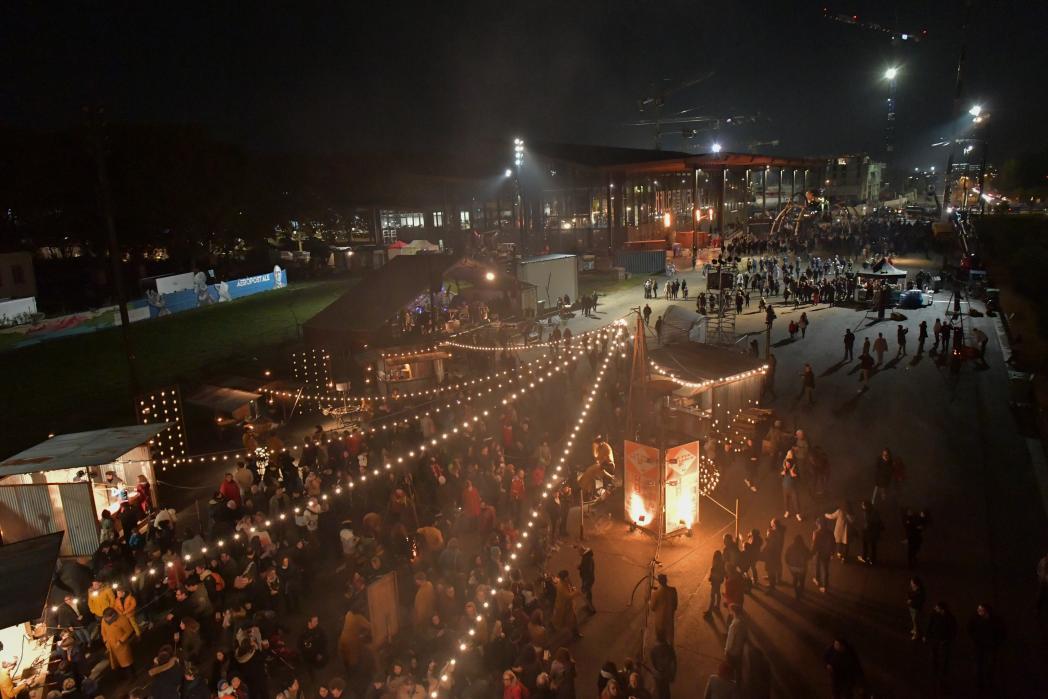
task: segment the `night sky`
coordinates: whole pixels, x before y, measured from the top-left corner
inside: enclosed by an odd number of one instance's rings
[[[761,114],[757,125],[696,136],[692,141],[667,136],[663,148],[703,151],[715,140],[727,150],[745,151],[752,142],[779,139],[780,147],[759,146],[759,150],[803,156],[882,149],[887,87],[881,76],[887,66],[898,64],[898,164],[927,166],[946,160],[928,145],[949,135],[963,1],[841,2],[799,0],[543,2],[344,2],[326,3],[5,2],[0,12],[0,123],[54,128],[77,123],[82,104],[102,103],[113,120],[200,123],[217,137],[264,150],[444,149],[519,135],[534,139],[651,147],[654,131],[625,124],[645,117],[636,107],[656,80],[669,85],[712,71],[712,78],[669,96],[666,114],[693,107],[695,115]],[[1048,58],[1043,32],[1048,22],[1048,3],[1025,0],[982,0],[973,10],[964,109],[979,101],[993,113],[991,161],[1043,146]],[[893,46],[886,35],[823,19],[823,8],[908,31],[928,30],[925,42]]]

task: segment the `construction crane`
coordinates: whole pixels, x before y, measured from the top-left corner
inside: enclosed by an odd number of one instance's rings
[[[859,15],[838,14],[832,13],[828,8],[823,7],[823,18],[839,23],[855,26],[861,29],[886,35],[893,44],[898,44],[902,42],[917,43],[927,38],[927,30],[921,29],[914,31],[903,31],[877,23],[860,20]]]
[[[636,121],[627,123],[627,126],[647,127],[655,125],[656,129],[656,143],[659,148],[662,135],[677,135],[689,140],[698,134],[720,130],[726,127],[731,127],[757,123],[760,117],[748,115],[712,116],[702,115],[694,115],[684,116],[688,112],[694,111],[694,109],[686,109],[670,117]],[[679,127],[667,129],[666,126]]]
[[[665,105],[667,98],[676,93],[701,83],[713,76],[714,71],[709,71],[692,78],[675,84],[666,85],[670,79],[663,79],[661,87],[658,83],[651,84],[651,94],[638,100],[638,109],[641,113],[654,109],[654,119],[644,125],[655,125],[655,149],[659,150],[661,146],[661,140],[662,110]]]
[[[756,153],[758,149],[766,146],[773,147],[778,147],[781,142],[777,139],[764,141],[754,141],[747,144],[747,148],[750,153]]]

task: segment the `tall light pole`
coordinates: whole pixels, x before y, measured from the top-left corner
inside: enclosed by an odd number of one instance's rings
[[[885,131],[885,152],[886,168],[890,179],[895,179],[892,171],[894,148],[896,80],[900,70],[894,66],[887,68],[884,74],[884,79],[888,81],[887,120]]]
[[[521,170],[524,158],[524,140],[518,137],[514,139],[514,164],[516,192],[518,211],[518,219],[521,241],[521,248],[526,250],[526,230],[527,220],[523,189],[521,181]]]

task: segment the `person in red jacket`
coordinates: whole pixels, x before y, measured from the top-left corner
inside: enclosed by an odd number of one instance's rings
[[[237,503],[238,508],[242,504],[240,488],[234,479],[232,473],[226,473],[222,482],[219,488],[219,493],[227,500],[231,500]]]
[[[463,514],[470,518],[475,518],[480,515],[481,503],[481,498],[480,494],[471,481],[467,479],[465,485],[462,496],[462,502]]]

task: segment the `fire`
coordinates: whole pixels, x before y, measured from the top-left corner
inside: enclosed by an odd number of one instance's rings
[[[629,511],[631,519],[634,523],[641,524],[645,524],[650,522],[651,514],[646,511],[643,499],[639,493],[633,492],[630,497]]]

